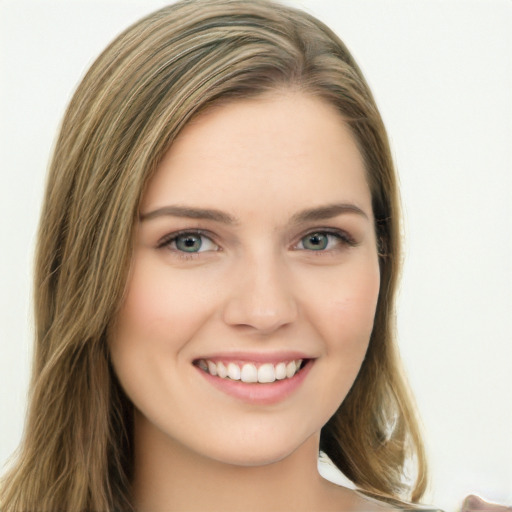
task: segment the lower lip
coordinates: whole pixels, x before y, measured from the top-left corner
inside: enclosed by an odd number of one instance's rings
[[[307,376],[312,366],[314,361],[310,359],[301,370],[292,377],[281,380],[277,380],[271,383],[246,383],[239,381],[213,376],[196,366],[198,372],[213,386],[226,394],[248,403],[262,405],[269,405],[278,403],[284,400],[298,389]]]

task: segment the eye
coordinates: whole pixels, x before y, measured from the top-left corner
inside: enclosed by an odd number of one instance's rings
[[[347,244],[352,245],[352,243],[348,237],[341,233],[335,233],[323,231],[316,231],[308,234],[301,239],[295,248],[311,251],[322,251],[334,249],[341,244]]]
[[[216,251],[220,248],[209,237],[199,232],[183,232],[181,233],[171,235],[162,241],[159,245],[159,247],[166,247],[174,251],[191,254],[209,251]]]

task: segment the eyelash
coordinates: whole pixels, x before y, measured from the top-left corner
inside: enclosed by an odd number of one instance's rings
[[[188,260],[199,257],[200,253],[208,251],[190,252],[179,250],[177,247],[173,248],[170,246],[174,243],[175,244],[178,238],[187,236],[192,237],[200,237],[202,240],[207,239],[217,246],[218,246],[213,239],[213,236],[208,232],[197,229],[195,230],[184,230],[168,234],[161,239],[158,243],[157,248],[162,249],[167,249],[173,252],[177,256],[183,259]]]
[[[307,237],[311,237],[315,235],[325,235],[328,237],[332,237],[336,238],[338,243],[345,247],[353,247],[357,245],[357,243],[352,236],[351,236],[345,231],[337,229],[327,228],[323,228],[309,231],[305,234],[300,237],[299,242],[295,246],[295,247],[304,241]],[[335,247],[333,248],[326,248],[321,250],[305,249],[307,248],[301,249],[316,255],[320,255],[334,251],[339,247]]]
[[[195,230],[184,230],[168,234],[159,241],[157,247],[159,249],[167,249],[171,251],[177,256],[187,260],[199,257],[202,252],[211,252],[209,251],[193,251],[189,252],[181,250],[176,247],[172,248],[171,245],[177,241],[181,236],[200,237],[202,240],[207,239],[212,243],[218,247],[212,235],[208,232],[197,229]],[[336,250],[336,248],[327,248],[316,250],[303,248],[297,249],[298,245],[304,242],[307,237],[311,237],[315,235],[324,235],[336,238],[338,243],[344,246],[354,247],[358,244],[348,233],[342,230],[329,228],[311,230],[301,236],[298,242],[294,244],[294,249],[306,251],[311,254],[320,255]]]

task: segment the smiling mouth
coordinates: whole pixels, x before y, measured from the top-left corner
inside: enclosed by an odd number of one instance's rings
[[[282,361],[275,364],[271,363],[256,364],[249,362],[244,362],[246,363],[214,361],[207,359],[194,360],[194,365],[198,367],[206,373],[213,376],[225,379],[247,383],[271,383],[290,379],[303,369],[310,359],[299,359],[288,361]]]

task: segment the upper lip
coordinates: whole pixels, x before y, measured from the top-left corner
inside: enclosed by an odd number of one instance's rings
[[[194,359],[194,361],[207,360],[215,362],[221,361],[224,362],[234,362],[261,363],[259,364],[269,363],[276,364],[282,362],[303,359],[313,359],[312,356],[300,351],[283,351],[267,353],[259,351],[260,352],[235,351],[237,352],[220,352],[207,355],[203,355]]]

